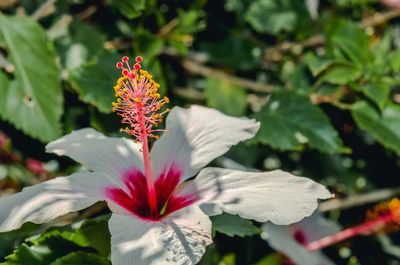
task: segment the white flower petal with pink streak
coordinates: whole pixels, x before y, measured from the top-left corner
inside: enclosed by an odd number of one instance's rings
[[[278,251],[282,252],[298,265],[333,265],[334,263],[320,251],[310,252],[301,244],[306,244],[337,232],[340,231],[340,227],[335,223],[325,218],[317,210],[312,216],[308,217],[297,223],[287,226],[281,226],[270,223],[266,223],[262,227],[266,234],[265,238],[271,247]]]
[[[10,196],[0,198],[0,232],[3,232],[18,229],[24,222],[42,223],[49,222],[55,218],[70,212],[78,211],[87,207],[100,200],[104,199],[101,192],[102,188],[110,185],[109,179],[100,173],[86,172],[79,172],[66,177],[61,177],[32,186],[24,188],[23,191]]]
[[[311,215],[318,205],[318,199],[325,199],[333,197],[329,191],[323,186],[307,178],[294,176],[295,175],[278,170],[267,172],[246,172],[228,169],[212,168],[207,168],[202,170],[192,183],[198,191],[200,199],[197,203],[204,212],[208,215],[216,215],[225,212],[232,214],[236,214],[247,219],[253,219],[260,222],[270,221],[276,224],[290,224],[298,221],[305,217]]]
[[[112,256],[112,263],[115,265],[171,265],[188,265],[197,264],[205,252],[206,246],[212,243],[211,236],[211,222],[208,217],[196,206],[192,205],[173,213],[159,222],[150,222],[130,216],[119,215],[113,214],[109,222],[109,226],[111,234]]]
[[[133,143],[133,141],[125,138],[115,138],[107,137],[91,128],[87,128],[85,129],[77,130],[50,143],[46,147],[46,151],[55,153],[59,155],[66,155],[85,166],[90,170],[98,172],[104,172],[112,176],[119,178],[126,170],[134,168],[138,169],[144,172],[144,167],[142,155],[139,151],[142,145]]]
[[[231,146],[245,140],[253,137],[259,129],[260,124],[253,119],[232,117],[224,114],[217,110],[195,105],[188,109],[177,107],[173,108],[167,118],[166,123],[166,128],[168,132],[163,134],[158,141],[155,142],[151,151],[153,174],[156,178],[163,172],[165,172],[173,166],[179,168],[182,173],[182,181],[196,174],[202,168],[214,159],[228,151]]]

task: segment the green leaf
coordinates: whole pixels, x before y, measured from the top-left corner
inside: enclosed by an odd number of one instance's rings
[[[33,19],[26,17],[12,17],[0,14],[0,38],[4,44],[9,56],[7,59],[16,67],[12,77],[0,72],[0,116],[14,125],[25,133],[44,142],[52,140],[61,135],[61,127],[60,120],[63,110],[63,101],[61,88],[60,71],[56,66],[54,53],[46,47],[46,36],[42,27]]]
[[[337,63],[332,65],[321,75],[320,80],[320,81],[324,81],[328,82],[332,84],[337,84],[344,85],[348,83],[348,82],[355,81],[361,76],[363,72],[362,71],[358,66],[352,64],[342,63]]]
[[[160,54],[163,48],[164,44],[164,40],[158,36],[145,29],[141,28],[136,32],[137,36],[137,41],[134,42],[134,48],[135,54],[142,56],[144,61],[143,62],[145,65],[152,62],[152,60]]]
[[[210,63],[221,64],[232,69],[249,70],[257,66],[262,58],[262,53],[260,49],[256,46],[253,39],[249,36],[240,31],[236,32],[232,32],[226,37],[217,42],[213,41],[200,44],[200,47],[208,52],[210,56]],[[229,46],[229,49],[225,48]]]
[[[316,57],[313,53],[308,53],[306,56],[305,61],[314,76],[321,76],[318,82],[325,81],[334,84],[347,84],[348,82],[357,80],[363,73],[360,66],[344,60],[343,59],[321,58]]]
[[[221,260],[220,264],[227,265],[235,265],[236,263],[236,254],[234,253],[229,253],[225,255],[221,258]]]
[[[73,252],[54,261],[54,262],[50,263],[50,265],[84,265],[107,265],[112,264],[105,258],[104,258],[92,253],[80,252]]]
[[[303,2],[296,0],[255,0],[250,6],[244,17],[256,31],[263,33],[268,33],[274,35],[278,34],[281,31],[285,31],[290,32],[294,30],[301,19],[308,18],[308,13]]]
[[[262,259],[255,264],[253,265],[278,265],[282,264],[283,260],[283,256],[280,254],[276,253],[272,253]]]
[[[82,247],[66,239],[61,236],[59,231],[52,231],[42,236],[37,240],[32,241],[33,245],[28,245],[26,242],[17,247],[13,254],[6,257],[6,262],[0,264],[3,265],[47,265],[56,259],[75,251],[91,251],[91,249]]]
[[[13,252],[15,245],[20,245],[24,238],[31,236],[37,233],[37,230],[41,228],[40,227],[39,225],[28,222],[29,223],[25,223],[22,227],[18,229],[13,231],[0,233],[0,260],[4,260],[5,256],[9,255]]]
[[[113,4],[117,7],[122,14],[129,19],[133,19],[139,17],[144,9],[145,9],[145,6],[146,0],[113,0]]]
[[[395,50],[397,51],[393,51],[388,54],[388,58],[390,62],[392,70],[395,71],[399,71],[400,69],[400,49]]]
[[[309,98],[290,91],[275,91],[268,103],[264,106],[260,112],[256,113],[254,117],[261,122],[261,127],[254,140],[255,140],[281,150],[292,150],[302,144],[307,144],[311,147],[327,153],[336,153],[345,151],[342,146],[342,142],[325,113],[317,106],[312,103]]]
[[[352,86],[356,89],[356,90],[361,91],[370,99],[377,104],[380,109],[382,110],[387,102],[389,97],[390,92],[390,88],[389,85],[382,83],[373,83],[369,84],[356,84]]]
[[[57,51],[60,56],[61,62],[64,67],[69,70],[77,67],[85,63],[87,63],[104,50],[104,43],[107,37],[100,30],[91,24],[86,23],[79,20],[74,20],[68,27],[68,31],[66,32],[66,36],[59,37],[55,39],[56,47]]]
[[[236,116],[240,116],[244,114],[247,108],[247,96],[245,90],[241,87],[233,84],[225,80],[208,77],[206,83],[205,94],[208,107],[209,106],[217,109],[227,114]]]
[[[245,236],[250,236],[255,234],[259,234],[261,231],[259,228],[253,225],[252,221],[244,219],[236,215],[226,214],[228,213],[223,213],[223,214],[211,217],[212,224],[214,229],[219,232],[231,237],[236,236],[244,237]]]
[[[173,34],[178,36],[186,34],[193,34],[201,31],[205,29],[206,27],[206,20],[204,19],[206,15],[204,10],[193,10],[185,11],[182,9],[178,9],[178,24],[173,31]]]
[[[309,94],[312,90],[313,83],[313,79],[311,73],[307,67],[306,64],[302,63],[298,65],[297,65],[294,70],[290,81],[291,85],[291,89],[296,91],[300,93]]]
[[[97,60],[73,69],[69,73],[69,78],[74,89],[79,93],[79,97],[82,101],[93,105],[98,108],[101,112],[108,113],[112,111],[112,103],[115,99],[114,95],[115,93],[113,88],[121,74],[120,70],[115,67],[116,63],[120,58],[119,54],[108,53],[97,58]]]
[[[336,46],[355,62],[364,63],[370,62],[370,57],[368,45],[368,39],[363,30],[357,25],[353,22],[343,19],[332,19],[327,25],[325,31],[327,38],[327,42],[328,54],[334,55],[333,48]]]
[[[110,238],[111,236],[109,232],[108,225],[108,215],[104,216],[101,216],[97,218],[93,219],[86,220],[79,229],[78,228],[71,238],[68,239],[82,246],[87,247],[92,247],[96,249],[101,256],[107,257],[110,253],[111,247]]]
[[[305,57],[305,62],[308,66],[313,75],[313,76],[317,76],[334,64],[337,63],[343,63],[343,61],[335,60],[337,59],[327,58],[320,58],[316,56],[312,53],[307,53]]]
[[[392,32],[390,28],[387,28],[383,36],[379,42],[373,46],[371,50],[376,58],[378,59],[380,57],[386,57],[390,51],[391,50],[392,38]]]
[[[346,36],[333,36],[332,38],[332,42],[336,45],[354,62],[362,66],[363,66],[370,63],[371,59],[369,55],[369,50],[367,46],[366,47],[362,47],[354,38],[350,39]]]
[[[220,265],[219,261],[220,257],[215,244],[210,244],[212,245],[207,246],[205,254],[203,256],[197,265]]]
[[[394,150],[400,156],[400,106],[392,104],[390,104],[383,109],[381,114],[371,105],[364,101],[361,101],[353,105],[352,112],[353,117],[359,127],[369,133],[380,143],[387,148]]]

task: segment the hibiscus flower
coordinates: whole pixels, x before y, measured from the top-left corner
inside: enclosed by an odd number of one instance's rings
[[[134,71],[123,69],[124,78],[115,87],[118,103],[114,103],[114,110],[122,112],[122,122],[130,124],[124,131],[138,139],[137,143],[125,138],[110,138],[90,128],[75,131],[47,145],[47,151],[69,156],[89,169],[64,177],[59,177],[34,186],[25,188],[22,192],[0,199],[0,232],[8,231],[19,228],[24,222],[44,223],[64,214],[86,208],[98,201],[106,201],[112,213],[109,223],[112,249],[111,259],[114,265],[184,265],[196,264],[205,252],[206,246],[212,243],[210,217],[225,212],[261,222],[271,221],[276,224],[290,224],[312,214],[320,199],[330,198],[331,194],[322,186],[309,179],[292,175],[278,170],[264,173],[245,172],[212,167],[203,169],[209,162],[225,153],[231,146],[254,136],[260,125],[255,120],[227,116],[216,110],[200,106],[192,106],[188,109],[174,106],[166,120],[166,131],[153,145],[150,153],[147,146],[147,135],[157,138],[154,127],[161,119],[161,114],[154,114],[168,99],[164,98],[162,102],[158,101],[157,86],[147,72],[137,73],[141,66],[135,65]]]
[[[318,240],[328,235],[336,233],[340,230],[340,226],[334,222],[324,217],[319,211],[315,211],[312,216],[304,218],[300,222],[285,226],[275,225],[271,223],[263,224],[262,228],[264,231],[261,235],[263,239],[267,240],[270,246],[276,250],[285,254],[293,262],[298,265],[334,265],[334,263],[319,250],[313,252],[306,250],[306,245],[313,241]]]

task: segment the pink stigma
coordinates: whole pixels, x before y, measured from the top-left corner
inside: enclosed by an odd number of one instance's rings
[[[144,137],[149,137],[147,136],[158,138],[158,136],[152,133],[166,130],[154,129],[152,127],[158,127],[159,122],[162,122],[162,116],[170,109],[157,113],[165,103],[169,103],[169,99],[166,97],[162,98],[158,92],[159,85],[153,80],[151,75],[146,71],[140,70],[141,66],[139,64],[142,60],[141,56],[136,58],[137,62],[132,69],[128,62],[128,57],[123,57],[122,61],[125,62],[125,67],[122,62],[117,63],[117,68],[123,69],[122,71],[123,77],[119,78],[115,87],[117,102],[113,102],[113,111],[118,113],[122,118],[121,123],[129,125],[120,131],[128,133],[127,134],[135,136],[140,142],[144,142]]]

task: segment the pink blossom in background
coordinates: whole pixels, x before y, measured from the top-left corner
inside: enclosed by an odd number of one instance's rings
[[[396,8],[400,8],[400,0],[382,0],[382,3],[386,4],[388,6]]]
[[[37,174],[41,174],[45,173],[46,170],[45,170],[42,162],[35,159],[29,158],[28,158],[26,162],[26,167],[32,172]]]

